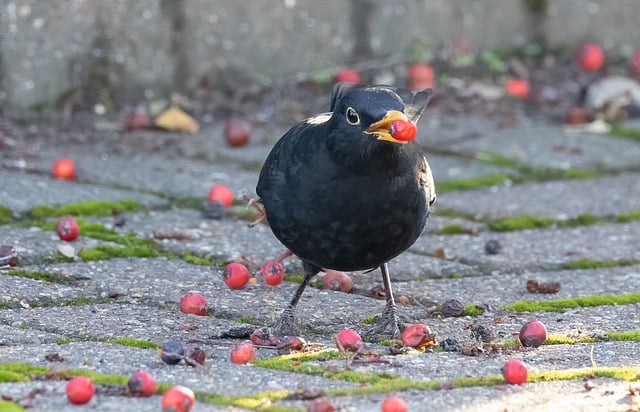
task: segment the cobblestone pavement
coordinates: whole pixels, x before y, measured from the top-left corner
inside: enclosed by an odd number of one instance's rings
[[[408,298],[399,311],[406,321],[427,323],[440,342],[458,341],[458,352],[437,348],[391,356],[388,346],[367,342],[365,355],[345,374],[345,364],[330,351],[302,358],[279,356],[274,349],[259,348],[257,363],[236,366],[229,361],[229,351],[259,325],[268,325],[296,289],[295,275],[276,287],[267,287],[260,278],[240,291],[227,288],[220,276],[225,263],[246,256],[260,263],[277,256],[284,250],[265,225],[246,227],[254,213],[237,201],[221,220],[206,219],[199,210],[211,185],[220,183],[252,196],[260,164],[274,141],[285,129],[255,131],[251,144],[238,150],[224,147],[219,126],[209,126],[193,137],[149,131],[122,133],[102,118],[84,131],[42,131],[43,125],[15,124],[12,142],[0,148],[0,205],[7,211],[0,216],[0,245],[11,245],[20,256],[19,266],[0,270],[0,396],[0,411],[20,410],[16,403],[35,411],[160,411],[160,394],[150,398],[127,397],[122,386],[132,372],[144,368],[165,385],[180,384],[197,391],[194,411],[243,410],[305,410],[311,401],[301,396],[321,389],[341,411],[378,411],[384,398],[393,394],[403,397],[411,410],[492,411],[595,411],[632,410],[634,399],[629,393],[640,384],[640,141],[607,135],[567,134],[559,126],[537,121],[522,121],[518,127],[501,129],[485,118],[447,122],[424,119],[418,141],[425,146],[439,189],[437,207],[421,239],[390,265],[397,295]],[[344,327],[364,330],[368,321],[382,310],[383,301],[371,297],[370,290],[381,284],[378,272],[353,274],[354,290],[348,294],[309,287],[298,308],[305,336],[315,349],[334,350],[333,336]],[[206,368],[164,364],[154,349],[169,339],[195,343],[207,352]],[[90,373],[99,384],[97,394],[83,409],[67,403],[63,371]],[[520,348],[513,342],[522,324],[534,318],[544,322],[552,339],[540,348]],[[53,230],[58,214],[79,213],[83,230],[79,240],[63,245]],[[499,370],[509,357],[524,360],[531,380],[523,385],[505,385]],[[200,291],[210,303],[209,315],[201,317],[180,313],[179,300],[188,291]],[[49,175],[53,160],[68,156],[76,161],[77,177],[74,181],[55,180]],[[448,299],[459,299],[469,311],[461,317],[442,317],[437,308]],[[552,294],[529,293],[526,281],[559,282],[560,290]],[[299,274],[302,266],[294,257],[284,261],[288,274]],[[499,254],[487,254],[484,247],[490,239],[500,242]]]

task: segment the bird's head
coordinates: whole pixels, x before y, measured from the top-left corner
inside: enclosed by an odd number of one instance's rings
[[[431,96],[431,90],[427,90],[414,94],[383,86],[363,87],[345,84],[339,84],[333,89],[331,107],[332,112],[328,124],[331,131],[331,143],[336,149],[356,146],[366,147],[370,150],[376,147],[401,146],[415,139],[417,129],[415,124]]]

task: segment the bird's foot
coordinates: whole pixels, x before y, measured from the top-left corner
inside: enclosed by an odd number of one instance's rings
[[[400,320],[397,307],[394,303],[388,301],[381,315],[376,316],[373,326],[363,333],[372,341],[376,342],[390,338],[394,340],[399,338],[404,327]]]
[[[249,227],[253,227],[257,225],[266,219],[266,213],[263,205],[259,203],[255,199],[251,198],[245,193],[242,193],[243,200],[247,201],[247,208],[252,207],[257,210],[258,214],[259,214],[257,219],[247,224]]]

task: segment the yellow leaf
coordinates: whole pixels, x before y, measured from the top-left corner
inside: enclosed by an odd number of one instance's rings
[[[198,132],[199,128],[198,122],[177,106],[171,106],[156,118],[154,123],[156,126],[170,131],[194,134]]]

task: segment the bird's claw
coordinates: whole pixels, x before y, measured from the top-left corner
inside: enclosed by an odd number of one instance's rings
[[[396,305],[388,302],[381,315],[377,316],[372,327],[365,331],[364,335],[368,337],[373,341],[380,341],[390,337],[392,341],[400,337],[402,328],[404,329],[399,317]]]
[[[247,224],[249,227],[253,227],[257,225],[266,219],[266,213],[263,205],[259,204],[257,200],[250,197],[244,192],[242,195],[243,200],[247,201],[247,208],[252,207],[257,210],[259,215],[257,219]]]
[[[270,334],[280,337],[287,336],[299,336],[300,334],[297,320],[295,314],[295,310],[293,306],[289,306],[284,309],[280,316],[270,328]]]

